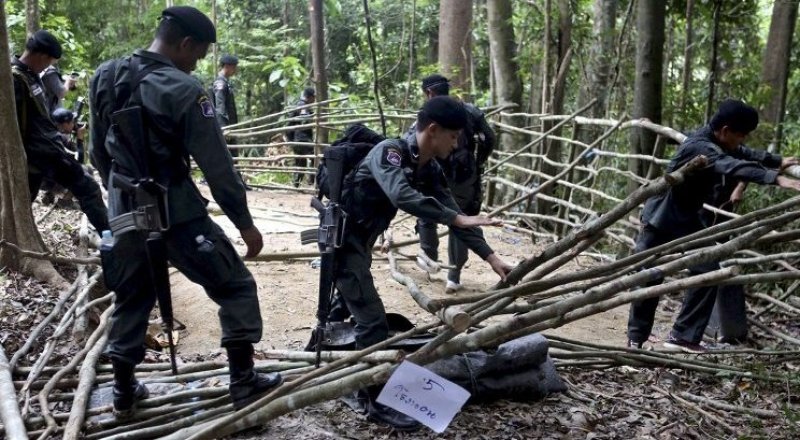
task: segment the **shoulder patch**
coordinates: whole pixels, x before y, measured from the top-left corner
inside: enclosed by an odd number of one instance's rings
[[[390,147],[385,150],[385,158],[388,163],[394,166],[400,167],[402,162],[402,156],[400,152],[396,147]]]
[[[207,96],[203,95],[198,100],[198,104],[201,110],[201,114],[205,117],[210,118],[214,118],[215,114],[213,106],[209,100]]]

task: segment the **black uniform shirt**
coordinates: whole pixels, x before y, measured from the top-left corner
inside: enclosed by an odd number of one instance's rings
[[[288,125],[306,125],[310,123],[313,115],[313,109],[309,107],[310,108],[298,109],[294,110],[288,115],[292,119]],[[313,142],[313,130],[310,128],[305,128],[292,131],[292,141],[299,142]],[[307,105],[307,101],[301,98],[295,103],[294,107],[301,107]]]
[[[223,75],[219,75],[213,83],[213,92],[215,108],[217,113],[217,119],[221,127],[238,123],[238,117],[235,103],[234,92],[229,80]]]
[[[406,142],[395,139],[388,139],[375,146],[361,163],[354,174],[352,181],[347,183],[343,198],[353,220],[361,223],[381,225],[384,229],[394,217],[399,209],[420,218],[450,226],[450,232],[466,243],[468,247],[483,259],[494,253],[483,237],[479,228],[460,228],[452,226],[456,216],[462,212],[451,195],[441,169],[434,159],[421,166],[419,162],[419,149],[415,137]]]
[[[169,213],[172,224],[177,224],[207,215],[205,200],[192,181],[189,173],[188,160],[191,156],[205,176],[214,199],[237,228],[241,230],[252,226],[253,222],[247,205],[244,185],[234,170],[231,156],[227,148],[211,102],[199,81],[175,67],[169,59],[160,54],[138,49],[132,56],[140,59],[142,69],[155,64],[159,67],[144,77],[139,86],[148,129],[148,155],[158,169],[154,173],[169,175],[168,191]],[[117,141],[110,127],[110,117],[115,105],[115,86],[129,81],[129,59],[108,61],[100,66],[91,81],[90,94],[92,104],[92,161],[107,185],[111,166],[110,147]],[[109,191],[109,217],[125,213],[119,190]]]
[[[21,133],[24,147],[31,170],[35,172],[36,168],[43,169],[51,160],[62,160],[66,158],[65,148],[56,126],[50,116],[50,112],[46,101],[44,88],[38,75],[16,57],[11,60],[14,91],[18,125]]]
[[[473,104],[465,103],[464,105],[468,115],[467,125],[460,133],[458,139],[458,146],[447,159],[437,159],[450,185],[457,185],[474,179],[477,173],[481,171],[484,167],[494,149],[496,142],[496,135],[486,120],[483,112]],[[416,136],[416,121],[404,135],[404,139],[410,139]]]
[[[688,176],[684,183],[671,188],[665,193],[651,198],[646,202],[642,215],[642,221],[664,231],[684,235],[702,229],[701,214],[702,205],[713,196],[716,187],[730,180],[752,182],[762,184],[774,184],[782,161],[782,156],[741,146],[736,150],[729,153],[719,146],[710,126],[706,126],[689,136],[681,145],[667,168],[668,173],[680,168],[698,155],[705,155],[708,160],[707,166]]]

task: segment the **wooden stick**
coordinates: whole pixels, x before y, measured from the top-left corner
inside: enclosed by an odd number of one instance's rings
[[[6,357],[2,344],[0,344],[0,417],[5,431],[4,434],[8,440],[28,440],[26,428],[21,416],[19,407],[15,399],[16,395],[11,374],[12,369]]]
[[[21,249],[15,244],[4,239],[0,241],[0,247],[6,247],[23,257],[35,259],[42,259],[61,264],[77,264],[94,265],[96,266],[100,264],[100,259],[97,257],[91,257],[83,258],[69,257],[55,256],[47,252],[40,253]]]

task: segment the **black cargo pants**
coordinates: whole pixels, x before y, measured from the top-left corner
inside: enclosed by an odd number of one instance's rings
[[[221,346],[225,347],[240,342],[258,343],[262,336],[262,324],[255,281],[221,228],[208,217],[203,217],[173,226],[164,234],[169,262],[192,281],[203,286],[207,295],[220,306],[218,314],[222,330]],[[157,300],[151,284],[144,243],[144,235],[138,232],[130,232],[115,237],[115,244],[110,252],[103,252],[102,261],[107,288],[116,292],[115,307],[111,320],[108,353],[114,359],[129,363],[139,364],[144,358],[144,341],[150,314]],[[201,234],[214,245],[212,249],[200,249],[195,238]]]
[[[688,289],[678,316],[673,325],[671,336],[678,339],[694,343],[699,343],[707,326],[715,303],[717,290],[717,286],[708,286]],[[659,297],[631,302],[628,325],[628,339],[637,343],[645,343],[651,334]],[[641,252],[679,238],[681,236],[657,229],[647,223],[642,229],[636,241],[635,253]],[[705,273],[719,269],[718,263],[708,263],[700,266],[689,268],[690,274],[695,275]],[[659,284],[664,280],[656,280],[647,285],[651,286]]]

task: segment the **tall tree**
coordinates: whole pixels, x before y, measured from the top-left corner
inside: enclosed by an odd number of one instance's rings
[[[40,20],[40,15],[39,0],[25,0],[26,12],[26,31],[28,35],[30,35],[37,31],[41,29]]]
[[[455,86],[465,90],[471,90],[470,76],[471,56],[471,29],[473,0],[442,0],[440,4],[439,21],[439,42],[438,46],[439,62],[441,70],[444,75],[452,78]]]
[[[636,20],[637,39],[635,69],[633,113],[633,118],[647,118],[656,123],[661,122],[662,102],[662,85],[663,51],[665,32],[665,9],[666,3],[662,0],[640,0],[637,5]],[[633,128],[631,132],[631,153],[651,155],[656,141],[656,134],[648,130]],[[629,169],[637,175],[644,177],[648,170],[648,162],[631,159],[629,163]],[[631,189],[637,186],[636,182],[631,181]]]
[[[498,104],[514,104],[521,105],[522,99],[522,87],[521,80],[518,74],[519,68],[515,59],[516,55],[515,36],[512,20],[512,5],[510,0],[488,0],[487,4],[488,20],[488,28],[491,58],[491,70],[495,79]],[[516,150],[514,136],[503,132],[500,143],[504,149]],[[510,121],[514,126],[522,121]]]
[[[586,86],[580,88],[579,107],[583,106],[593,97],[597,99],[597,103],[587,111],[593,117],[603,117],[608,97],[608,90],[611,80],[612,58],[615,51],[614,45],[615,43],[614,34],[617,10],[617,0],[595,0],[593,6],[593,17],[592,44],[590,48],[590,58]]]
[[[722,5],[722,0],[714,0],[713,20],[712,43],[710,65],[709,69],[708,90],[706,110],[706,122],[710,121],[715,108],[715,99],[717,82],[718,70],[719,43],[720,39],[720,20]]]
[[[684,62],[682,76],[682,88],[680,105],[681,127],[685,129],[687,121],[684,119],[687,112],[687,107],[692,75],[693,45],[693,30],[694,0],[687,0],[685,18],[686,20],[684,54]]]
[[[43,253],[45,245],[36,227],[31,207],[27,171],[27,162],[17,121],[12,81],[5,9],[0,6],[0,133],[4,133],[0,138],[0,241],[12,243],[23,249]],[[31,275],[43,281],[55,284],[64,284],[64,280],[56,271],[49,261],[23,258],[6,246],[1,246],[0,251],[0,267],[4,267]]]
[[[767,94],[767,100],[762,110],[762,119],[774,126],[773,142],[776,151],[780,151],[782,132],[782,124],[784,117],[787,92],[787,86],[790,70],[790,59],[793,34],[796,25],[798,13],[798,1],[784,0],[776,0],[773,7],[771,20],[767,43],[763,59],[761,75],[761,82],[766,86]]]
[[[323,0],[309,0],[309,14],[311,37],[311,47],[314,79],[317,101],[326,101],[328,98],[328,84],[325,59],[325,40]],[[320,128],[317,134],[318,142],[327,143],[327,130]],[[321,112],[323,108],[321,107],[317,110]]]

